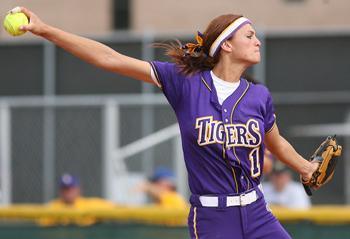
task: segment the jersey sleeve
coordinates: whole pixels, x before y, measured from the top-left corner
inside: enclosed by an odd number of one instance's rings
[[[156,82],[156,85],[161,88],[161,89],[166,97],[171,106],[175,109],[182,94],[182,91],[183,79],[176,66],[174,63],[154,61],[153,60],[150,64],[152,68]]]
[[[267,95],[266,106],[265,110],[264,123],[265,133],[267,133],[271,131],[274,128],[276,120],[275,111],[273,103],[272,97],[269,91],[267,91]]]

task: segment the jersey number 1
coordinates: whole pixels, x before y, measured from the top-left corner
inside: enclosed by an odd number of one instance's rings
[[[249,159],[251,163],[251,175],[253,178],[258,177],[261,173],[260,163],[259,156],[259,148],[261,147],[257,147],[252,150],[249,155]]]

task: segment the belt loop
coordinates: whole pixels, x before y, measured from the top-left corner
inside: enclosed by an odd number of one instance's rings
[[[256,191],[259,198],[265,197],[264,196],[263,189],[262,188],[262,184],[260,184],[255,187],[255,191]]]
[[[219,205],[219,208],[226,208],[226,204],[227,198],[228,197],[220,195],[218,199],[219,200],[219,204],[218,202]]]
[[[197,207],[201,207],[202,205],[199,199],[199,195],[194,195],[193,193],[190,197],[190,204],[195,206]]]

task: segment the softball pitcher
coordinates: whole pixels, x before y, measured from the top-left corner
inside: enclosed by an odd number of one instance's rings
[[[191,238],[196,239],[250,239],[291,238],[267,208],[261,188],[260,181],[264,160],[264,150],[265,146],[282,161],[299,173],[307,181],[318,167],[318,163],[311,163],[298,154],[290,144],[279,134],[272,99],[268,89],[262,85],[249,82],[241,76],[248,67],[260,61],[260,43],[250,20],[242,16],[229,14],[220,16],[212,20],[203,34],[198,33],[196,44],[190,43],[180,46],[175,44],[161,45],[167,49],[167,55],[171,57],[175,63],[153,61],[147,62],[125,56],[102,44],[61,30],[44,23],[32,12],[24,8],[17,8],[13,11],[23,11],[30,20],[30,24],[21,28],[46,39],[85,61],[101,68],[139,80],[154,84],[161,88],[176,114],[180,128],[185,161],[188,172],[189,186],[192,194],[190,199],[191,207],[188,222]]]

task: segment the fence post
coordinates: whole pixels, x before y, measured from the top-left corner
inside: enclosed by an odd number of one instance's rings
[[[341,158],[344,162],[344,168],[345,166],[344,173],[344,187],[346,204],[350,204],[350,176],[348,172],[350,172],[347,170],[350,170],[350,161],[349,163],[350,155],[350,136],[349,134],[345,134],[344,137],[344,142],[343,151],[344,149],[343,156],[341,156]],[[346,124],[350,129],[350,112],[348,112],[346,119]]]
[[[53,199],[55,195],[55,160],[56,136],[55,127],[56,117],[55,110],[54,106],[48,106],[44,105],[43,120],[43,195],[43,199],[45,203]],[[51,43],[45,41],[43,52],[44,65],[43,69],[44,79],[44,104],[49,101],[49,97],[55,95],[56,79],[55,64],[56,66],[56,50],[55,46]]]
[[[120,112],[120,107],[115,101],[111,100],[104,105],[103,116],[103,132],[102,136],[103,148],[103,174],[102,172],[103,177],[102,182],[103,180],[103,193],[104,197],[110,200],[113,200],[113,180],[115,173],[114,152],[115,148],[119,149],[120,145],[119,135],[120,135],[119,129],[120,127],[120,120],[119,116]]]
[[[142,105],[142,117],[141,121],[142,127],[142,137],[146,136],[154,131],[154,105]],[[142,40],[142,58],[146,61],[150,61],[154,59],[154,48],[150,45],[154,42],[154,37],[152,31],[146,30],[143,35]],[[150,148],[142,153],[142,169],[145,174],[150,175],[153,170],[154,166],[154,148]],[[142,94],[148,94],[153,93],[153,89],[154,89],[152,85],[148,83],[142,83]]]
[[[12,199],[12,191],[11,168],[11,128],[10,111],[9,106],[5,103],[0,104],[0,174],[1,172],[0,179],[0,204],[7,205],[11,203]]]
[[[176,174],[176,181],[177,191],[182,195],[187,198],[188,197],[187,174],[186,167],[184,161],[183,155],[182,144],[180,135],[175,137],[174,137],[173,141],[174,149],[174,156],[175,154],[174,161],[174,166]]]

